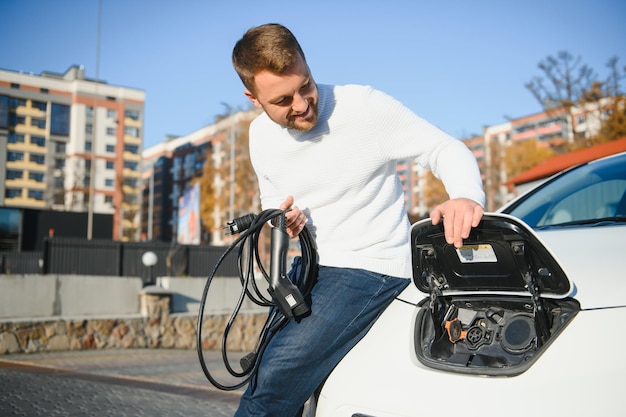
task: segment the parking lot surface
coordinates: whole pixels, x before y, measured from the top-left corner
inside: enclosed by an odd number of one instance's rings
[[[242,390],[224,392],[213,388],[202,372],[196,352],[188,350],[152,349],[125,349],[121,350],[98,350],[32,354],[12,354],[0,356],[0,416],[216,416],[233,416]],[[209,369],[225,382],[230,382],[221,362],[221,355],[216,352],[205,352],[205,358]]]

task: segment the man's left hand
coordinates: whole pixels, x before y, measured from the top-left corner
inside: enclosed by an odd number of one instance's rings
[[[455,199],[451,199],[436,207],[430,214],[431,221],[435,225],[439,223],[443,217],[443,222],[445,237],[448,244],[452,244],[459,249],[463,244],[463,239],[468,238],[472,227],[478,226],[484,212],[482,206],[473,200],[465,198],[459,198]]]

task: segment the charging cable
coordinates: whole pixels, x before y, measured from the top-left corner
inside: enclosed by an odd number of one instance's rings
[[[216,388],[228,391],[237,389],[248,383],[258,368],[260,359],[270,340],[288,320],[301,320],[311,312],[306,300],[317,278],[317,253],[312,236],[305,226],[298,236],[302,262],[299,276],[294,277],[294,283],[288,278],[286,264],[290,238],[286,230],[286,210],[271,209],[263,211],[259,215],[249,214],[232,220],[224,227],[230,235],[241,234],[226,249],[217,262],[207,280],[200,301],[197,325],[197,337],[196,346],[201,367],[206,377]],[[205,361],[202,346],[202,329],[205,307],[210,286],[222,262],[238,247],[238,269],[242,289],[235,307],[226,325],[222,338],[222,360],[229,374],[240,380],[232,385],[226,385],[219,382],[209,371]],[[263,326],[254,350],[240,359],[241,371],[236,371],[230,364],[227,351],[227,341],[229,333],[246,297],[256,304],[270,309],[267,320]],[[270,261],[270,273],[266,272],[261,259],[259,247],[259,240],[263,227],[273,221],[275,225],[271,230]],[[254,277],[255,265],[268,283],[271,299],[268,299],[258,287]]]

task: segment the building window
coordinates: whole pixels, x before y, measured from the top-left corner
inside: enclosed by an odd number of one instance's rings
[[[8,127],[9,119],[9,100],[8,96],[0,96],[0,128],[6,128]]]
[[[16,152],[11,151],[7,152],[7,161],[13,162],[14,161],[23,161],[24,159],[24,153],[22,152]]]
[[[137,184],[137,179],[133,178],[125,178],[123,182],[124,185],[132,188],[136,188]]]
[[[29,160],[34,163],[41,165],[45,164],[45,155],[37,154],[32,154],[31,152]]]
[[[125,144],[124,148],[125,152],[128,152],[134,154],[138,154],[139,150],[139,146],[137,145]]]
[[[112,119],[116,119],[117,117],[117,110],[107,109],[107,118]]]
[[[577,115],[576,122],[577,124],[581,124],[585,123],[586,119],[586,116],[584,115],[579,115],[578,117]]]
[[[25,138],[23,134],[17,134],[13,132],[10,132],[8,136],[8,142],[11,143],[23,143],[25,142]]]
[[[22,179],[23,177],[23,171],[11,170],[7,170],[6,173],[7,180],[11,180]]]
[[[48,94],[49,93],[49,89],[47,88],[40,88],[40,92],[44,94]]]
[[[46,141],[44,137],[38,136],[31,136],[30,141],[30,143],[36,145],[40,147],[45,147],[46,145]]]
[[[64,142],[55,142],[55,152],[58,153],[65,153],[66,151],[66,143]]]
[[[56,160],[55,158],[55,163],[54,168],[60,170],[64,170],[65,166],[65,159],[61,158],[57,158]]]
[[[106,145],[106,152],[115,153],[115,145]]]
[[[132,170],[137,170],[138,163],[129,161],[124,161],[124,168]]]
[[[46,120],[44,119],[31,118],[31,126],[36,127],[40,129],[46,129]]]
[[[14,89],[20,89],[20,84],[18,83],[11,83],[11,88]]]
[[[106,197],[105,195],[104,202],[108,204],[113,204],[113,196],[107,195]]]
[[[26,100],[22,98],[11,97],[9,101],[9,107],[12,109],[17,109],[18,107],[25,106],[26,104]]]
[[[42,190],[28,190],[28,197],[32,199],[39,200],[43,200],[43,196],[44,194]]]
[[[15,114],[10,114],[9,117],[9,122],[10,126],[26,125],[25,124],[25,120],[26,120],[24,116],[20,116]]]
[[[124,129],[125,136],[126,135],[131,136],[137,138],[139,137],[139,128],[135,127],[126,126]]]
[[[85,151],[91,151],[92,149],[92,142],[90,141],[86,141],[85,144]]]
[[[51,107],[50,128],[50,133],[54,135],[67,136],[69,135],[70,125],[70,106],[54,103],[53,102]]]
[[[132,204],[137,204],[138,202],[138,197],[135,195],[130,195],[126,194],[123,196],[123,200],[125,203]]]
[[[45,112],[47,108],[47,103],[38,101],[32,101],[31,103],[31,107],[39,109],[41,111]]]
[[[115,136],[116,132],[116,129],[113,127],[107,127],[106,130],[106,134],[110,136]]]
[[[44,174],[39,172],[30,172],[29,175],[29,179],[38,182],[43,182],[44,180]]]
[[[22,191],[21,189],[7,188],[5,192],[5,198],[20,198],[22,195]]]
[[[112,161],[106,161],[106,169],[110,169],[113,170],[114,168],[114,162]]]
[[[93,125],[89,123],[88,122],[85,126],[85,132],[88,133],[92,133],[93,131]]]
[[[133,120],[138,121],[140,117],[140,115],[139,111],[133,110],[126,110],[125,113],[125,118],[128,118]]]
[[[86,106],[85,111],[86,116],[93,116],[94,110],[92,106]]]
[[[105,186],[109,187],[113,187],[114,185],[114,180],[112,179],[105,179]]]

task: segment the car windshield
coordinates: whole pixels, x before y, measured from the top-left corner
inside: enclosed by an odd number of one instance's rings
[[[626,222],[626,153],[617,156],[596,161],[580,166],[554,178],[548,181],[521,198],[503,211],[521,219],[530,226],[536,229],[584,225],[614,224],[616,222]]]

